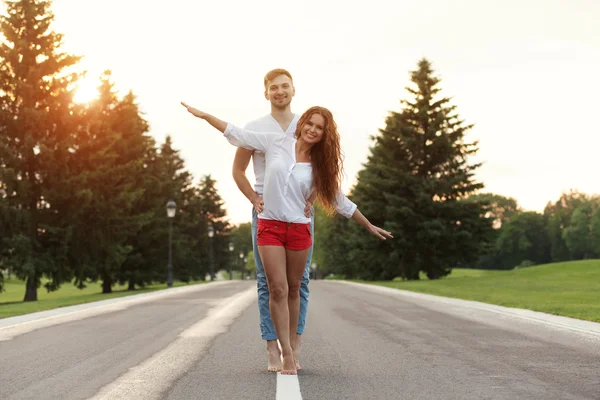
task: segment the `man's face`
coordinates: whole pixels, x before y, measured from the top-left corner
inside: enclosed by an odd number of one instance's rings
[[[292,97],[296,94],[291,79],[286,75],[279,75],[272,80],[267,82],[267,86],[265,92],[265,98],[275,107],[281,109],[288,107],[292,100]]]

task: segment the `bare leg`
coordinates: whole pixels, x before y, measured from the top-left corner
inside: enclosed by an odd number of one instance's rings
[[[300,309],[300,285],[305,268],[308,255],[310,249],[296,251],[296,250],[286,250],[287,268],[287,279],[289,291],[288,295],[289,313],[289,320],[290,324],[289,331],[291,336],[290,340],[294,354],[295,363],[296,369],[300,369],[300,365],[296,357],[298,353],[300,343],[298,334],[296,333],[298,328],[298,321]]]
[[[290,328],[288,300],[288,282],[286,272],[286,252],[284,248],[280,246],[258,246],[259,251],[266,275],[270,294],[269,304],[270,308],[271,318],[281,345],[283,359],[282,374],[296,374],[296,370],[293,355],[290,338]]]

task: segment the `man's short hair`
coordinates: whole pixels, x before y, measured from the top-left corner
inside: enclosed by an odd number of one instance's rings
[[[266,90],[267,88],[268,82],[271,81],[280,75],[285,75],[287,76],[293,81],[292,75],[288,71],[284,69],[278,68],[279,69],[274,69],[270,71],[265,75],[264,80],[264,85]]]

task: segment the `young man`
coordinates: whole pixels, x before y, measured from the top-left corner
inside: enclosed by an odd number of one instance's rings
[[[240,146],[236,153],[233,168],[233,176],[239,188],[253,205],[252,234],[257,281],[258,301],[262,339],[267,341],[268,370],[274,372],[282,369],[281,355],[277,342],[277,335],[270,315],[269,302],[269,293],[265,271],[257,246],[257,234],[258,214],[262,212],[264,204],[262,198],[264,177],[266,168],[265,155],[257,151],[252,152]],[[279,132],[283,135],[294,136],[300,116],[291,112],[291,102],[295,92],[292,76],[289,72],[283,69],[276,69],[267,73],[264,79],[265,97],[271,104],[271,113],[247,124],[244,129],[266,133]],[[309,296],[309,279],[310,267],[314,245],[314,210],[312,206],[314,195],[308,200],[304,211],[305,215],[311,217],[310,228],[313,239],[308,255],[300,288],[300,309],[296,334],[296,339],[293,350],[297,370],[301,369],[298,360],[298,353],[305,325]],[[381,229],[371,225],[365,217],[357,210],[357,206],[340,192],[335,205],[336,211],[348,219],[352,218],[365,227],[373,234],[383,239],[380,233]],[[244,173],[252,157],[256,182],[253,189]]]
[[[269,304],[269,292],[264,268],[258,250],[256,237],[258,214],[263,211],[263,202],[262,198],[265,169],[265,153],[238,147],[233,165],[233,177],[238,187],[253,205],[252,214],[252,237],[256,267],[256,273],[261,335],[267,344],[268,371],[275,372],[282,368],[276,332],[270,315]],[[283,135],[294,136],[299,116],[291,112],[291,102],[295,92],[292,76],[289,72],[283,69],[274,69],[266,74],[264,78],[264,95],[271,105],[271,112],[263,117],[248,123],[244,128],[258,132],[279,132]],[[308,257],[300,289],[300,310],[297,333],[297,347],[294,349],[297,367],[299,370],[298,355],[300,339],[304,330],[309,296],[309,274],[313,247],[311,247]],[[256,182],[253,189],[245,173],[251,158],[252,158]],[[314,238],[314,215],[311,211],[311,231]]]

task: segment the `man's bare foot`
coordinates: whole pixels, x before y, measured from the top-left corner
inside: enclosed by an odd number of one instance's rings
[[[266,369],[270,372],[277,372],[281,370],[282,368],[281,354],[278,348],[276,349],[269,349],[267,350],[268,360],[268,369]]]
[[[295,342],[293,346],[293,351],[296,367],[298,371],[302,369],[299,362],[299,355],[301,344],[301,335],[297,333],[295,340]]]
[[[293,353],[287,356],[285,354],[283,357],[283,365],[281,370],[281,374],[290,375],[295,375],[297,374],[297,370],[296,370],[294,358]]]

